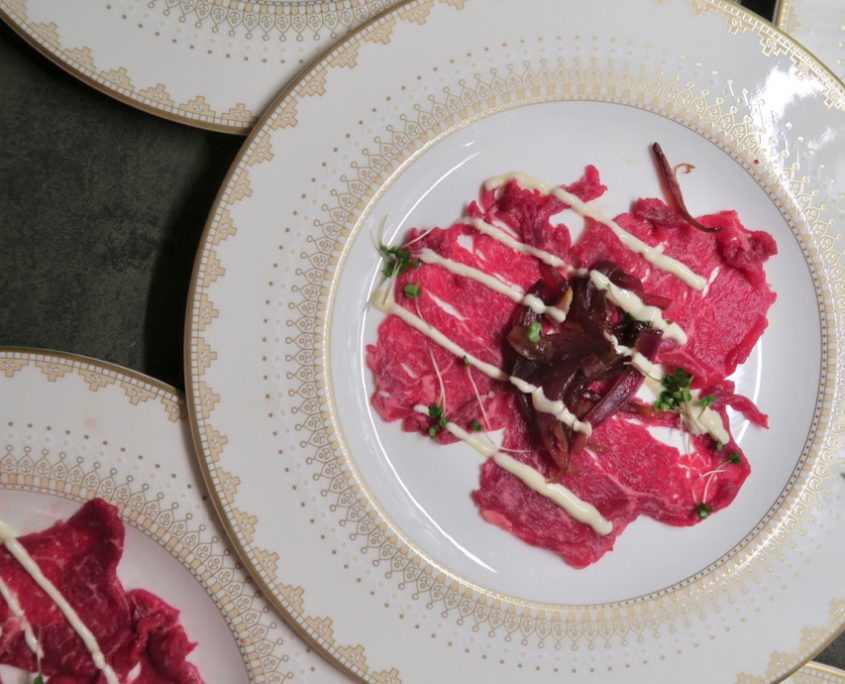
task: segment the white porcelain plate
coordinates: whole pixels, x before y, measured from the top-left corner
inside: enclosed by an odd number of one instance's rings
[[[845,123],[845,97],[840,84],[782,33],[735,5],[715,0],[563,3],[538,0],[529,12],[518,1],[415,2],[403,4],[340,43],[280,98],[243,148],[212,213],[196,265],[189,325],[189,401],[206,477],[235,544],[271,599],[343,666],[365,681],[429,682],[447,676],[500,681],[545,681],[558,673],[583,681],[767,681],[784,677],[825,645],[845,621],[845,595],[838,577],[845,550],[836,537],[845,507],[841,436],[845,280],[842,213],[845,156],[835,137]],[[468,495],[478,482],[478,458],[461,446],[441,448],[378,419],[370,409],[371,378],[364,365],[364,345],[373,342],[380,317],[365,306],[379,273],[372,237],[381,219],[388,216],[389,239],[413,226],[449,225],[488,176],[519,169],[556,183],[571,181],[593,163],[610,189],[596,204],[608,214],[623,212],[633,199],[661,193],[648,151],[658,140],[672,159],[697,165],[683,183],[687,200],[699,213],[736,208],[747,226],[772,232],[781,248],[766,270],[777,295],[768,330],[734,380],[770,414],[770,430],[755,430],[734,414],[732,424],[754,471],[732,507],[693,528],[671,528],[643,518],[631,525],[601,562],[580,571],[482,521]]]
[[[341,673],[315,654],[271,609],[231,551],[209,504],[195,462],[182,396],[171,388],[133,372],[86,358],[49,352],[0,348],[0,517],[20,534],[41,530],[73,514],[86,499],[100,497],[119,507],[126,524],[126,548],[117,572],[125,587],[148,589],[181,611],[181,620],[188,636],[199,644],[189,658],[207,682],[279,684],[284,681],[332,682],[345,680]],[[9,684],[31,682],[31,676],[0,665],[0,677]]]
[[[245,135],[278,92],[295,73],[347,32],[393,4],[396,0],[340,0],[329,2],[310,0],[265,0],[259,4],[239,0],[13,0],[0,0],[0,16],[40,52],[86,83],[122,101],[149,112],[190,125]]]
[[[776,13],[776,22],[779,28],[789,34],[817,56],[840,79],[845,78],[845,5],[838,0],[779,0]]]

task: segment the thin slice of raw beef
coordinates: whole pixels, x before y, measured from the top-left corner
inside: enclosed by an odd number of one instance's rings
[[[148,592],[125,592],[117,575],[117,568],[124,549],[124,527],[116,508],[100,498],[85,503],[69,520],[58,522],[46,530],[23,536],[18,539],[45,575],[57,588],[95,637],[108,663],[122,681],[141,662],[141,674],[132,681],[142,684],[201,684],[202,680],[185,658],[192,648],[177,620],[178,612]],[[106,680],[95,666],[88,650],[57,606],[4,547],[0,547],[0,576],[15,595],[44,652],[40,664],[42,672],[53,684],[100,684]],[[0,662],[33,672],[39,668],[35,655],[27,644],[21,623],[0,598]]]

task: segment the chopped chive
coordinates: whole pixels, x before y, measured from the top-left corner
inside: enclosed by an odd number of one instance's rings
[[[33,684],[44,684],[44,682],[43,678],[41,674],[37,674],[33,681]]]
[[[420,297],[422,291],[421,286],[417,283],[412,283],[404,286],[403,290],[406,297],[410,299],[416,299]]]
[[[437,428],[434,426],[430,426],[428,432],[429,436],[433,439],[437,436],[438,432]]]
[[[436,419],[440,418],[443,414],[443,408],[438,404],[430,404],[428,412],[430,418]]]
[[[712,507],[704,503],[701,503],[695,507],[695,511],[700,519],[706,519],[712,512]]]
[[[465,355],[462,358],[463,364],[468,367],[470,364],[469,358]]]
[[[441,415],[438,421],[438,425],[441,429],[445,429],[447,425],[447,421],[446,417]]]
[[[706,408],[713,404],[715,400],[715,395],[709,395],[701,398],[698,403],[701,407]]]
[[[734,451],[735,452],[731,452],[728,456],[728,460],[732,463],[734,464],[738,464],[741,462],[741,458],[738,452]]]
[[[527,338],[530,342],[535,343],[539,342],[541,337],[542,327],[541,323],[537,322],[533,322],[529,327],[527,333]]]
[[[481,422],[477,420],[473,420],[470,425],[470,429],[473,431],[477,432],[481,431],[483,426],[482,426]]]

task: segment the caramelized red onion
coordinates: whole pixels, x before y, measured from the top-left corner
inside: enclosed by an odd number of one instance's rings
[[[691,215],[686,206],[677,177],[676,171],[670,164],[659,144],[655,142],[652,147],[662,179],[676,206],[685,221],[697,229],[705,232],[714,233],[719,231],[720,229],[705,226]],[[685,166],[690,169],[692,165],[686,164]]]
[[[609,306],[603,293],[586,276],[555,287],[553,292],[546,279],[537,282],[529,292],[547,302],[571,293],[571,307],[567,321],[557,326],[547,324],[539,339],[533,341],[528,337],[531,326],[541,321],[541,317],[527,306],[519,307],[507,338],[510,374],[542,387],[545,396],[552,401],[561,401],[578,419],[590,422],[595,427],[622,409],[630,407],[633,398],[643,381],[642,373],[631,366],[628,358],[616,353],[606,337],[609,332],[647,359],[654,360],[662,337],[660,332],[643,323],[623,318]],[[558,468],[559,476],[572,473],[571,454],[579,452],[585,446],[587,435],[574,431],[548,413],[535,411],[529,397],[520,392],[517,396],[518,405],[539,444]],[[610,262],[599,262],[594,267],[619,286],[635,292],[645,300],[642,282]]]

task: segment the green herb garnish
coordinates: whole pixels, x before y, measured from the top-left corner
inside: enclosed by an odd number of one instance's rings
[[[465,354],[462,358],[462,359],[464,366],[470,366],[470,361],[469,359]]]
[[[536,343],[540,341],[542,330],[542,325],[538,322],[534,322],[528,327],[527,334],[527,338],[529,342]]]
[[[729,461],[734,464],[738,464],[741,462],[741,458],[738,452],[734,451],[728,455],[728,461]]]
[[[410,299],[416,299],[420,296],[422,291],[421,286],[417,283],[412,283],[404,286],[403,290],[406,297]]]
[[[712,512],[712,507],[704,503],[701,503],[695,507],[695,511],[700,519],[706,519]]]
[[[699,399],[698,403],[702,408],[706,408],[713,404],[715,400],[715,395],[709,395]]]
[[[37,674],[33,681],[33,684],[44,684],[44,682],[43,678],[41,674]]]
[[[483,426],[482,426],[481,422],[477,420],[473,420],[470,425],[470,429],[473,431],[477,432],[481,431]]]
[[[379,246],[379,251],[386,260],[382,272],[385,277],[397,276],[401,275],[410,269],[416,269],[420,267],[420,263],[418,259],[412,258],[410,250],[399,246],[389,247],[383,244]]]
[[[715,441],[715,447],[718,452],[722,451],[724,447],[724,444],[720,441],[716,440],[718,441]]]
[[[683,403],[691,400],[692,398],[690,387],[692,379],[692,375],[680,368],[676,368],[673,373],[665,375],[661,381],[664,388],[655,404],[658,409],[664,411],[680,410]]]
[[[432,423],[429,428],[428,433],[431,438],[435,438],[439,432],[446,428],[447,422],[442,406],[438,404],[431,404],[429,407],[428,413]]]

